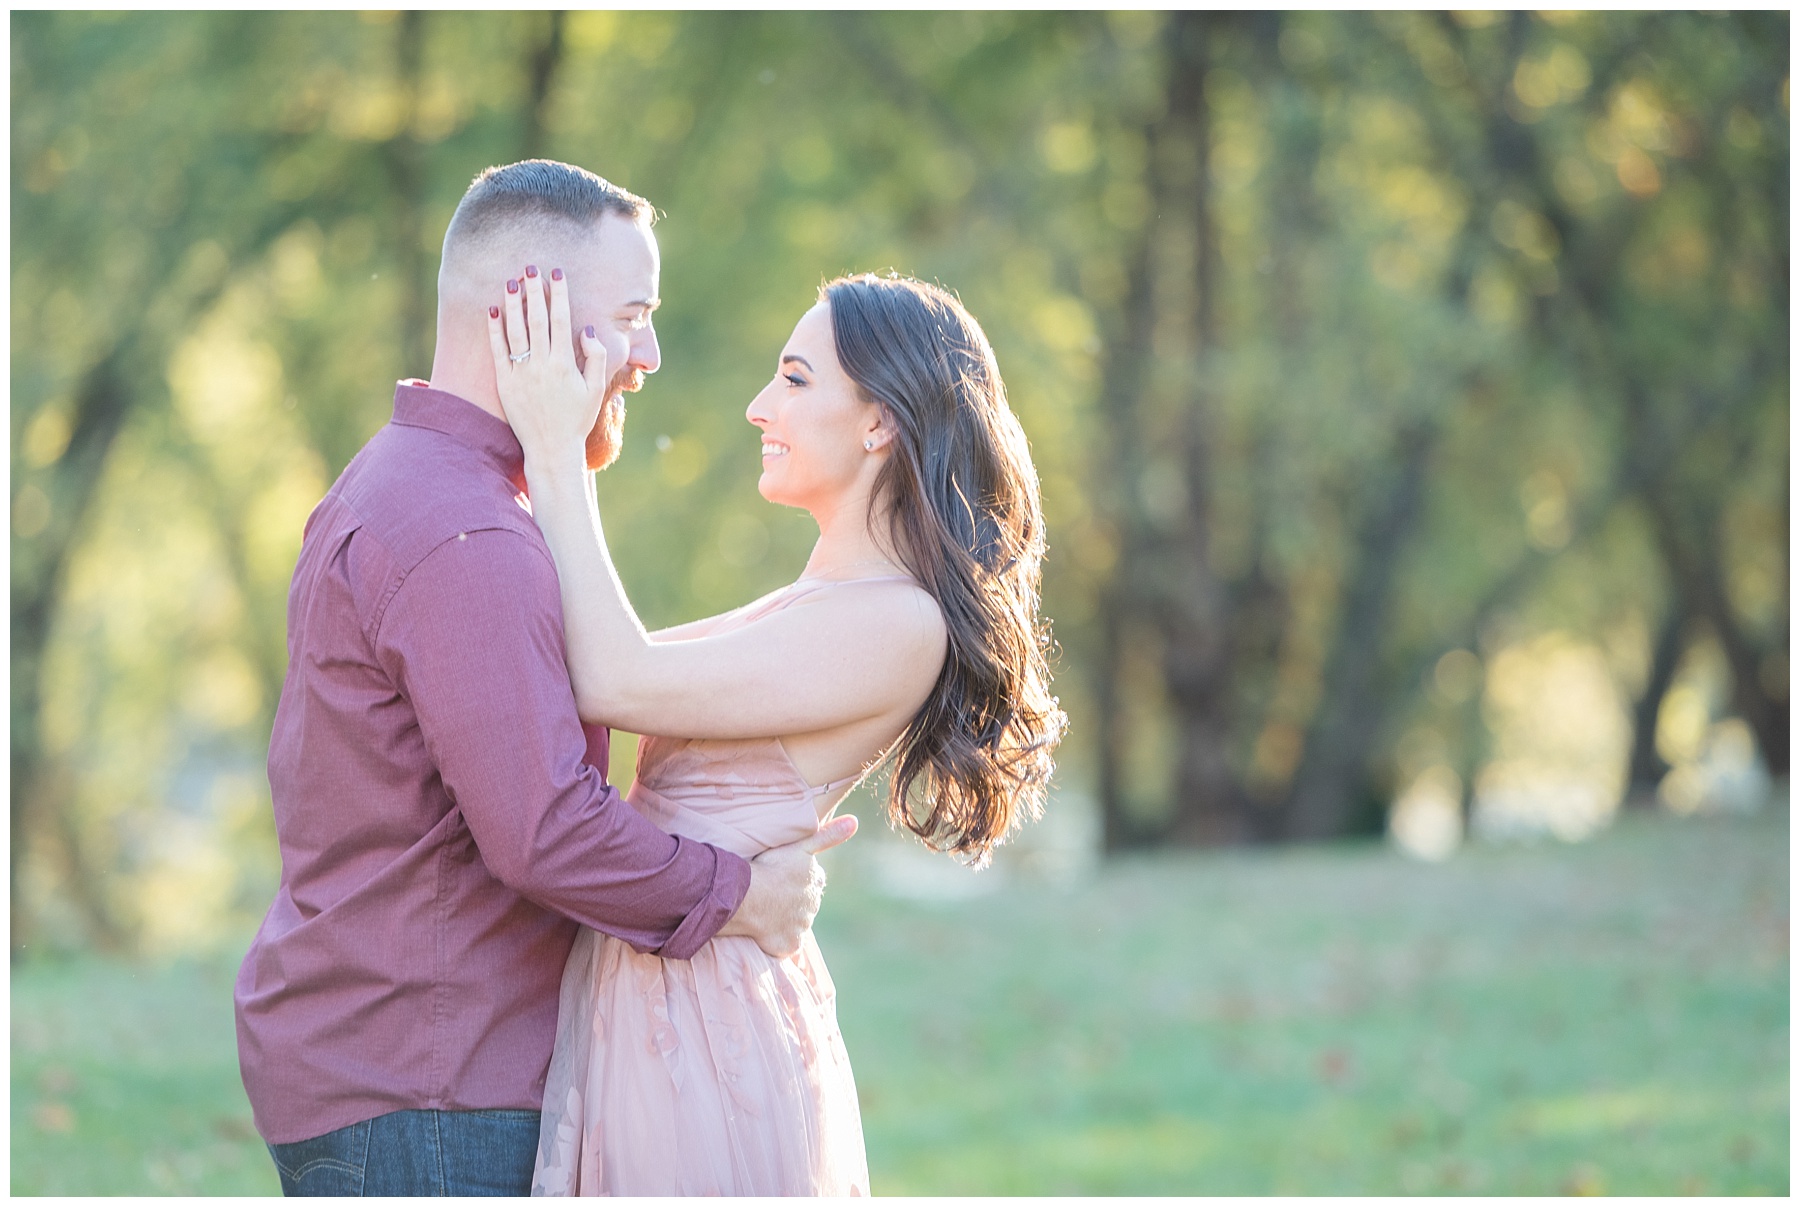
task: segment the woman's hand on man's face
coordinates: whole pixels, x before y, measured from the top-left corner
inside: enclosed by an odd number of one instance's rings
[[[577,368],[566,281],[561,269],[552,270],[547,280],[531,265],[520,278],[509,281],[502,302],[488,309],[488,327],[498,395],[503,410],[529,460],[560,456],[579,457],[603,405],[609,380],[607,353],[591,324],[579,336],[584,365]]]

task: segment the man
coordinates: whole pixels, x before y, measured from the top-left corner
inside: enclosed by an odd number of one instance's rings
[[[240,971],[236,991],[241,1074],[287,1194],[528,1194],[563,965],[580,923],[667,957],[686,958],[717,933],[748,935],[775,956],[795,951],[819,904],[816,852],[850,837],[854,820],[752,861],[656,829],[606,785],[607,731],[580,725],[563,659],[562,616],[554,564],[523,499],[522,454],[499,405],[486,330],[487,305],[513,277],[539,289],[538,264],[566,272],[574,324],[593,327],[619,370],[588,446],[591,469],[616,457],[625,393],[660,365],[653,324],[660,270],[648,203],[581,169],[544,160],[486,170],[467,191],[444,237],[432,381],[399,383],[392,422],[368,442],[310,517],[289,598],[289,668],[272,732],[269,771],[283,866],[280,888]]]

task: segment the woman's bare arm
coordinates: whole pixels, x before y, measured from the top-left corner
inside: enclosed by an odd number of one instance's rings
[[[805,733],[915,708],[935,681],[945,648],[943,623],[928,595],[904,583],[844,584],[723,634],[652,641],[636,617],[611,560],[585,466],[576,458],[561,458],[554,468],[527,463],[534,512],[555,560],[562,592],[569,671],[582,718],[634,732],[704,737],[774,736]]]

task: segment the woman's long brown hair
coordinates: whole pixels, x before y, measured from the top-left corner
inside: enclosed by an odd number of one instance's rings
[[[820,290],[831,314],[837,358],[867,400],[883,408],[894,429],[893,451],[873,487],[870,521],[876,533],[891,532],[897,559],[938,602],[948,629],[947,657],[933,690],[893,747],[888,813],[935,849],[957,853],[980,866],[1023,819],[1040,817],[1056,748],[1068,721],[1049,690],[1047,627],[1038,616],[1040,570],[1045,544],[1037,477],[1023,430],[1009,408],[994,354],[980,326],[953,296],[932,285],[906,278],[865,274],[833,280]]]

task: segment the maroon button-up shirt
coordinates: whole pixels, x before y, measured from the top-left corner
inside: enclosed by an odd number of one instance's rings
[[[560,977],[579,922],[670,958],[688,958],[734,913],[749,885],[749,866],[735,855],[660,831],[604,782],[607,731],[581,726],[567,675],[558,580],[545,541],[521,501],[522,452],[507,424],[460,398],[415,383],[398,385],[393,420],[362,449],[309,518],[288,602],[289,666],[271,736],[269,772],[282,864],[280,887],[241,968],[235,990],[241,1071],[260,1134],[271,1143],[295,1142],[397,1109],[538,1108],[553,1041]]]

